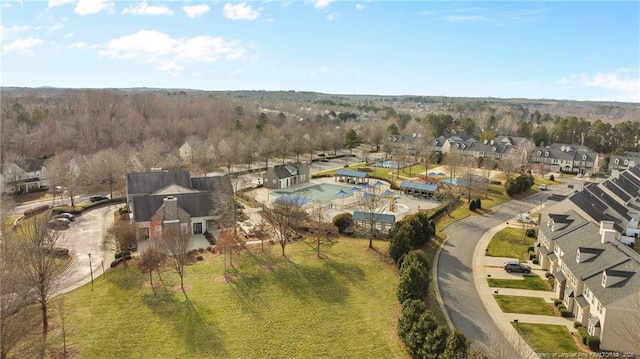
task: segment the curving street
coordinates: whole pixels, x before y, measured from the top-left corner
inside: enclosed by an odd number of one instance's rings
[[[483,216],[471,216],[452,223],[444,232],[449,236],[441,251],[436,268],[437,274],[437,284],[447,314],[453,326],[463,331],[470,339],[487,344],[490,339],[500,335],[500,331],[484,307],[474,284],[473,267],[473,254],[482,235],[491,228],[510,220],[518,213],[529,211],[541,202],[538,194],[523,201],[510,201],[493,208],[493,212]]]

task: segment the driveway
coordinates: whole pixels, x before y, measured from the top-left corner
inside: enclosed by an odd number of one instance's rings
[[[114,251],[108,248],[104,249],[103,243],[107,229],[113,224],[113,212],[123,204],[115,204],[86,211],[73,222],[67,230],[62,231],[61,246],[69,249],[73,259],[71,263],[55,281],[53,287],[53,296],[61,295],[91,282],[92,272],[94,280],[104,273],[114,259]]]
[[[448,235],[448,239],[441,251],[436,268],[437,284],[446,312],[454,327],[463,331],[470,339],[487,344],[491,340],[495,340],[496,336],[500,331],[485,308],[474,284],[473,267],[473,258],[476,247],[482,235],[490,229],[502,223],[511,220],[518,213],[529,211],[536,205],[535,200],[530,203],[514,200],[495,207],[493,213],[482,216],[471,216],[460,220],[450,225],[444,232]],[[476,250],[484,250],[482,247]]]

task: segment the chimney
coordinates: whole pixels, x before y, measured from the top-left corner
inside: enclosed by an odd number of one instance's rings
[[[599,234],[601,235],[601,243],[605,244],[603,243],[611,242],[616,239],[616,235],[617,233],[613,228],[614,223],[611,221],[601,221],[600,224]]]
[[[172,223],[178,221],[178,211],[177,198],[173,196],[169,196],[164,198],[164,210],[163,223]]]

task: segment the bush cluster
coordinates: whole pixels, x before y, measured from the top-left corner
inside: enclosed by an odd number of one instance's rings
[[[400,221],[396,222],[390,242],[389,253],[395,262],[400,266],[402,258],[413,249],[421,246],[429,242],[435,233],[435,223],[430,218],[426,212],[420,212],[407,216]]]
[[[535,184],[534,179],[532,175],[525,174],[521,174],[516,178],[511,178],[506,182],[505,187],[506,193],[510,196],[521,193],[525,192],[531,188]]]

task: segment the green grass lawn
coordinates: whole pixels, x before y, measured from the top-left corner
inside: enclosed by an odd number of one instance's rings
[[[311,247],[303,243],[290,244],[286,250],[288,258],[281,257],[278,246],[272,248],[270,255],[248,250],[235,255],[236,269],[232,283],[224,282],[222,256],[207,254],[205,260],[186,267],[185,283],[191,303],[186,302],[181,292],[174,290],[179,283],[176,275],[168,271],[163,273],[164,285],[153,291],[148,285],[148,275],[143,275],[133,266],[117,268],[95,281],[93,291],[88,285],[64,296],[69,312],[68,324],[72,329],[66,341],[80,351],[74,358],[364,358],[408,358],[395,334],[399,305],[396,298],[397,271],[386,255],[387,242],[374,243],[381,253],[368,249],[368,241],[341,238],[339,243],[323,252],[325,259],[318,259]],[[51,347],[61,348],[60,329],[50,334]]]
[[[509,288],[516,289],[522,289],[537,290],[548,291],[549,289],[546,282],[536,275],[524,275],[523,280],[515,279],[502,279],[488,278],[487,280],[490,287]]]
[[[545,302],[543,298],[535,297],[514,296],[502,295],[495,295],[494,297],[503,312],[510,313],[544,315],[553,316],[555,315],[552,304]]]
[[[523,227],[515,228],[507,227],[497,233],[492,239],[487,247],[486,256],[505,257],[516,258],[523,260],[529,246],[532,246],[535,241],[533,238],[525,237]]]
[[[533,350],[535,353],[549,353],[551,357],[555,353],[579,353],[583,351],[575,344],[574,340],[569,331],[565,326],[551,325],[520,323],[517,324],[513,323],[514,327]]]

